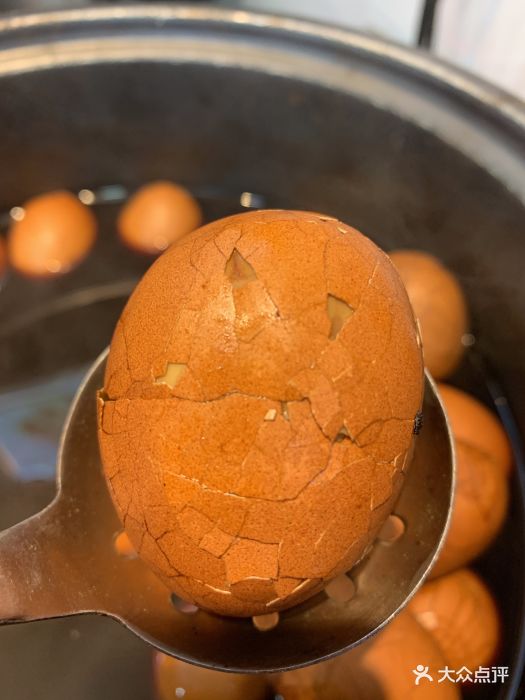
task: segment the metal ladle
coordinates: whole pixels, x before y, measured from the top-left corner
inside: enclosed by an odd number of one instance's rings
[[[279,625],[267,632],[259,632],[248,619],[220,617],[200,610],[191,615],[174,605],[169,591],[140,559],[120,556],[114,546],[115,534],[121,530],[102,472],[96,433],[96,390],[102,386],[106,352],[90,368],[74,400],[64,427],[58,461],[58,492],[54,501],[41,512],[0,534],[0,625],[87,613],[98,613],[113,617],[150,644],[185,661],[220,670],[250,672],[281,671],[312,663],[349,649],[384,626],[417,590],[432,564],[443,541],[450,514],[454,481],[454,456],[448,425],[433,382],[427,375],[424,402],[424,426],[417,439],[413,461],[394,512],[405,524],[404,534],[391,545],[377,541],[368,556],[349,574],[357,589],[350,601],[342,603],[322,594],[281,614]]]

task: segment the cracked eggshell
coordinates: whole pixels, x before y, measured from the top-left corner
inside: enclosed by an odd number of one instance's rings
[[[8,254],[10,263],[17,271],[32,277],[47,277],[68,272],[79,264],[88,254],[95,242],[97,227],[96,220],[92,212],[72,194],[66,191],[55,191],[32,198],[23,205],[24,214],[22,219],[13,222],[10,227],[8,237]]]
[[[462,569],[433,581],[427,582],[410,602],[408,608],[418,621],[434,638],[439,645],[450,667],[456,669],[464,667],[475,670],[480,666],[487,666],[494,660],[499,646],[501,629],[498,611],[492,594],[477,574],[467,569]]]
[[[456,481],[452,513],[450,524],[443,547],[431,572],[433,578],[452,571],[468,563],[478,557],[493,543],[503,524],[507,513],[509,498],[509,488],[506,476],[494,461],[483,452],[466,443],[457,440],[455,444],[456,458]]]
[[[508,510],[509,495],[508,474],[511,462],[511,454],[507,439],[496,418],[478,400],[455,388],[440,383],[438,389],[449,418],[456,451],[456,482],[451,522],[443,547],[431,572],[432,578],[448,573],[468,563],[483,553],[492,543],[501,529]]]
[[[261,211],[233,216],[205,226],[168,250],[148,271],[130,299],[115,330],[99,402],[99,436],[105,472],[117,510],[137,552],[179,596],[209,610],[226,615],[252,616],[277,611],[305,600],[360,559],[393,506],[403,482],[405,456],[412,446],[414,417],[422,405],[423,366],[414,317],[404,288],[388,257],[359,232],[336,221],[307,212]]]
[[[460,690],[451,682],[437,682],[440,677],[439,670],[446,666],[445,658],[432,636],[418,624],[406,610],[375,637],[350,652],[323,663],[270,677],[274,690],[285,700],[384,700],[460,700]],[[417,687],[413,670],[420,664],[427,668],[434,681],[423,681]]]
[[[512,466],[512,453],[509,440],[500,422],[494,413],[478,400],[457,388],[441,383],[438,387],[440,395],[444,403],[453,435],[455,440],[472,446],[485,454],[496,463],[506,475],[510,474]]]
[[[167,181],[156,181],[143,186],[137,190],[123,207],[117,221],[117,229],[123,241],[132,248],[142,253],[157,255],[172,244],[198,227],[202,221],[202,211],[197,201],[189,191],[174,183]]]
[[[438,379],[445,378],[457,368],[465,350],[462,340],[463,335],[468,332],[468,313],[466,301],[462,289],[453,274],[436,258],[422,251],[410,250],[398,250],[390,253],[390,258],[396,267],[404,283],[416,316],[420,325],[423,344],[425,363],[432,375]]]

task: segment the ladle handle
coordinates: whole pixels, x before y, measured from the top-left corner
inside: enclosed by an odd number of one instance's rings
[[[40,513],[0,533],[0,624],[10,623],[65,616],[79,611],[78,586],[74,584],[79,572],[75,572],[75,562],[69,559],[67,550],[71,548],[69,536],[66,541],[63,519],[63,506],[54,501]]]

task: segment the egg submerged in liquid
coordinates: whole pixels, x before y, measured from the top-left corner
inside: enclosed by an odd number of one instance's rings
[[[19,272],[30,277],[44,278],[66,273],[80,264],[86,257],[95,243],[97,228],[96,220],[92,212],[75,196],[69,192],[60,190],[46,193],[29,199],[20,210],[20,218],[13,221],[9,229],[8,242],[8,254],[11,265]]]

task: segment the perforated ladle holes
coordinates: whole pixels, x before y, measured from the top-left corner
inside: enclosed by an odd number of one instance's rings
[[[184,614],[188,614],[189,615],[197,613],[199,610],[198,606],[188,602],[178,597],[176,594],[172,593],[170,596],[171,603],[175,609]]]
[[[353,580],[346,574],[342,574],[331,581],[325,586],[325,592],[327,596],[336,602],[341,603],[345,603],[351,600],[354,596],[356,592],[356,586]]]
[[[280,617],[279,612],[273,612],[264,615],[260,615],[252,617],[252,621],[254,626],[258,631],[262,632],[266,632],[271,630],[275,628],[279,623]]]
[[[115,534],[113,544],[115,550],[117,554],[125,558],[131,559],[135,559],[138,555],[129,538],[125,531],[121,531],[116,533]]]
[[[399,540],[405,532],[406,526],[403,520],[398,516],[394,514],[388,516],[378,535],[379,540],[384,543],[391,544]]]

